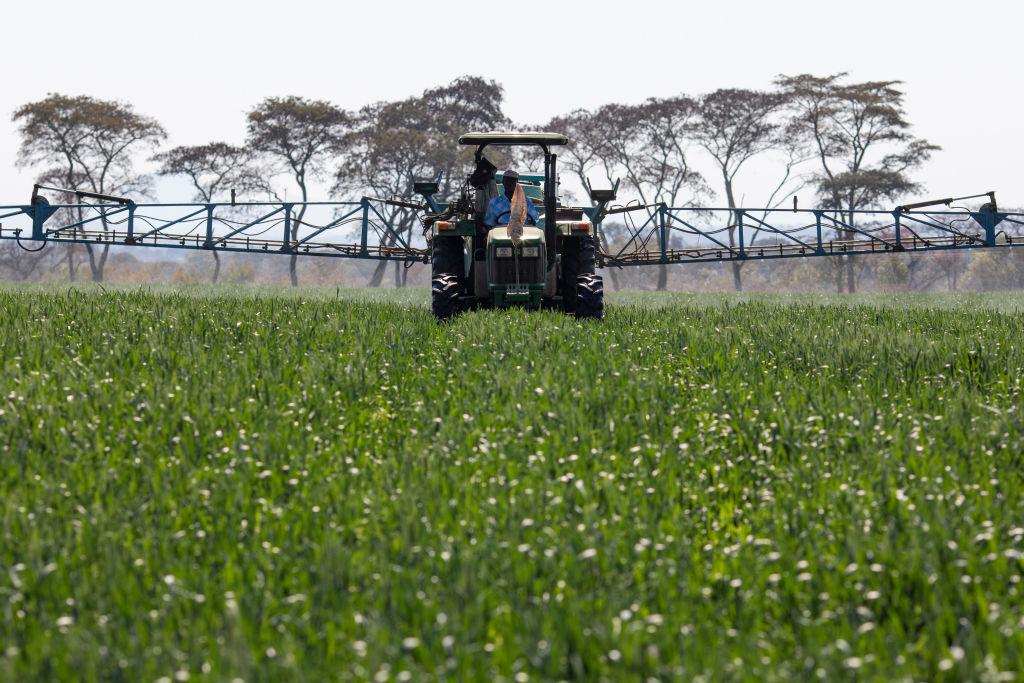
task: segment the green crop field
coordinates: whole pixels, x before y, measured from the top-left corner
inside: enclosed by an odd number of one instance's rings
[[[1022,415],[1024,296],[837,297],[621,295],[610,299],[606,321],[580,323],[556,313],[476,312],[436,325],[420,289],[391,302],[390,293],[100,290],[0,288],[0,680],[542,680],[553,679],[668,680],[1019,680],[1024,674],[1024,421]]]

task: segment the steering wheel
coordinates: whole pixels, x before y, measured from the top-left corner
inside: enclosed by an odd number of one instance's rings
[[[495,217],[495,227],[502,225],[500,221],[501,218],[506,215],[510,218],[511,214],[510,209],[502,212]],[[532,219],[528,214],[527,216],[525,225],[531,225],[536,226],[536,221]],[[507,225],[508,221],[507,219],[504,225]]]

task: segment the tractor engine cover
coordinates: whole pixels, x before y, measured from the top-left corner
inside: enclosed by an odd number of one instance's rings
[[[488,231],[486,248],[488,289],[496,306],[519,303],[538,308],[545,291],[547,274],[544,235],[543,231],[533,226],[524,226],[522,237],[518,245],[514,244],[505,226],[499,226]]]

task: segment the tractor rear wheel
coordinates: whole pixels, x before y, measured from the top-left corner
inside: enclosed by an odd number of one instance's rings
[[[458,236],[436,236],[432,239],[431,252],[432,278],[436,278],[445,275],[453,275],[460,279],[464,272],[464,245],[463,238]]]
[[[432,241],[431,250],[432,282],[432,309],[436,318],[443,320],[452,317],[457,311],[457,303],[461,288],[460,282],[464,273],[464,263],[463,256],[464,242],[461,236],[435,236]]]
[[[593,238],[589,236],[582,237],[565,237],[561,238],[562,250],[562,292],[563,310],[568,313],[576,312],[578,301],[578,284],[580,276],[587,275],[595,275],[595,247]]]
[[[575,314],[578,319],[602,319],[604,314],[603,293],[603,277],[592,274],[583,274],[578,276],[576,291],[576,301]]]
[[[459,290],[458,277],[448,274],[432,278],[432,312],[437,319],[443,320],[453,317],[458,311],[458,302]]]

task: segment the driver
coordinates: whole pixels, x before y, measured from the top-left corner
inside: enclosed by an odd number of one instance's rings
[[[502,181],[504,192],[491,200],[485,213],[484,222],[488,227],[507,224],[510,217],[511,201],[518,183],[519,175],[515,170],[508,169],[503,175]],[[538,215],[532,201],[528,197],[526,200],[528,225],[537,225]]]

